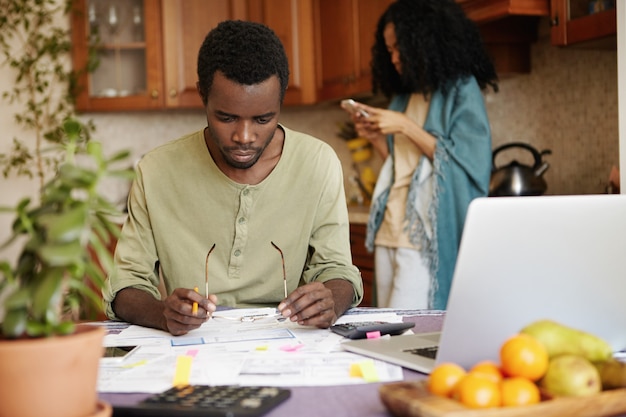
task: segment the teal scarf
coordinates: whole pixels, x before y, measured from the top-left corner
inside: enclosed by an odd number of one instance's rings
[[[459,80],[444,93],[440,90],[432,94],[424,129],[436,138],[437,144],[432,164],[426,157],[422,156],[409,187],[406,211],[410,241],[421,247],[421,253],[430,270],[431,284],[429,299],[429,309],[446,309],[463,227],[469,203],[476,197],[487,196],[491,169],[491,134],[482,94],[476,80],[472,77]],[[392,151],[381,169],[372,200],[366,240],[366,246],[371,252],[374,248],[374,239],[382,221],[390,189],[393,182],[393,155]],[[394,96],[388,109],[402,112],[406,110],[410,94]],[[393,150],[393,135],[388,135],[389,149]]]

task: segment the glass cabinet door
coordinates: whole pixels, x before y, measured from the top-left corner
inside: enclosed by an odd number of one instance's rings
[[[592,41],[601,40],[607,38],[612,41],[616,33],[616,21],[615,0],[551,0],[551,41],[553,45],[559,45],[563,46]],[[616,42],[603,42],[609,46]]]
[[[161,43],[160,9],[158,0],[82,0],[75,3],[72,24],[74,50],[73,55],[74,67],[79,73],[79,82],[80,88],[77,99],[77,110],[89,111],[162,108]],[[97,62],[96,68],[89,72],[81,71],[93,62]]]
[[[87,0],[88,20],[90,38],[97,44],[96,51],[100,66],[89,76],[89,89],[91,97],[123,97],[131,95],[146,94],[147,89],[146,76],[146,47],[144,29],[143,0]]]

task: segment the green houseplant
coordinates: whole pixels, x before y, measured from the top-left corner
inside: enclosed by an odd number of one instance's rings
[[[71,0],[0,0],[0,51],[3,67],[14,75],[13,83],[1,96],[14,108],[15,124],[19,129],[19,138],[13,138],[13,148],[0,156],[0,166],[4,176],[15,175],[39,179],[39,195],[22,197],[15,207],[1,207],[2,215],[14,214],[9,237],[0,249],[18,246],[17,261],[0,259],[0,417],[74,417],[111,415],[111,408],[97,400],[96,383],[104,330],[98,327],[75,324],[84,302],[100,302],[99,291],[112,257],[107,248],[109,240],[120,231],[115,221],[120,212],[102,193],[102,183],[111,177],[131,178],[133,172],[127,167],[116,169],[129,154],[125,151],[106,158],[99,143],[89,139],[94,129],[90,122],[83,122],[74,114],[75,73],[69,66],[70,40],[67,15],[71,10]],[[31,398],[34,389],[38,392],[37,402]]]
[[[3,315],[0,331],[0,386],[0,417],[27,417],[108,416],[112,412],[110,406],[97,400],[96,381],[104,331],[101,327],[75,325],[75,312],[86,293],[88,298],[99,299],[93,288],[100,288],[104,277],[100,266],[110,264],[111,256],[106,248],[108,240],[120,230],[112,219],[120,212],[98,192],[98,186],[107,176],[131,176],[128,169],[114,170],[111,166],[126,158],[127,152],[121,152],[108,159],[104,157],[100,143],[92,141],[86,143],[81,138],[81,124],[70,118],[63,125],[65,157],[61,162],[55,176],[43,186],[39,203],[33,205],[30,198],[22,199],[15,209],[16,217],[12,227],[13,235],[6,244],[23,243],[17,263],[13,266],[7,261],[0,262],[0,285],[8,294],[0,308]],[[37,401],[29,400],[35,386],[38,393]]]
[[[12,271],[7,261],[0,263],[0,295],[6,295],[7,288],[15,284],[18,288],[0,309],[0,335],[6,337],[28,336],[32,337],[71,333],[73,329],[71,322],[58,320],[61,313],[85,311],[83,303],[99,303],[99,290],[103,282],[103,271],[110,263],[110,255],[105,248],[109,237],[119,230],[104,216],[105,212],[116,214],[114,208],[98,192],[98,185],[105,177],[114,175],[129,176],[129,171],[111,171],[107,164],[126,157],[127,153],[118,154],[111,160],[105,160],[98,145],[88,143],[94,128],[91,122],[83,122],[74,115],[77,71],[90,71],[98,65],[94,57],[85,68],[76,70],[70,67],[71,38],[68,17],[73,5],[73,0],[0,0],[0,8],[5,11],[0,18],[0,55],[4,68],[13,74],[14,82],[1,94],[4,101],[15,107],[14,118],[16,127],[20,128],[20,137],[14,137],[11,150],[0,154],[0,167],[5,178],[12,175],[34,178],[38,181],[40,206],[33,208],[31,198],[23,198],[16,208],[17,219],[13,225],[13,236],[5,246],[10,244],[21,235],[28,236],[28,241],[20,255],[17,268]],[[89,280],[61,280],[59,271],[64,269],[63,277],[67,277],[70,270],[77,276],[88,276]],[[77,157],[84,159],[87,154],[93,160],[90,168],[76,164]],[[46,265],[56,265],[56,270],[43,279]],[[64,307],[53,311],[44,305],[61,302]],[[68,243],[69,228],[81,238]],[[94,51],[97,45],[97,34],[90,34]],[[85,213],[97,213],[96,222]],[[85,257],[87,244],[93,257]],[[93,228],[97,234],[89,235],[87,228]],[[82,193],[84,202],[79,202],[77,193]],[[64,239],[54,246],[52,239]],[[58,233],[67,233],[59,238]]]
[[[0,263],[2,278],[0,285],[14,287],[2,306],[4,314],[0,333],[6,338],[37,337],[72,333],[75,328],[74,322],[81,301],[86,299],[98,302],[99,296],[93,289],[100,289],[104,280],[104,272],[111,263],[111,256],[107,248],[111,236],[117,236],[119,228],[113,220],[122,213],[99,192],[98,186],[108,177],[130,177],[133,173],[127,169],[115,170],[110,166],[127,158],[129,152],[123,151],[108,159],[104,157],[100,142],[85,142],[80,123],[73,119],[67,119],[64,124],[65,140],[63,144],[66,154],[55,175],[42,189],[38,204],[33,205],[31,199],[27,197],[20,201],[15,209],[16,217],[12,227],[13,234],[5,245],[12,244],[21,237],[25,238],[17,264],[13,268],[7,260]],[[98,254],[95,258],[90,253]]]

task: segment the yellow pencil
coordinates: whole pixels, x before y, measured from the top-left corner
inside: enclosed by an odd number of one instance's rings
[[[197,315],[198,309],[198,303],[196,302],[194,302],[192,306],[192,313],[193,315]],[[194,291],[197,293],[199,292],[198,287],[194,287]]]

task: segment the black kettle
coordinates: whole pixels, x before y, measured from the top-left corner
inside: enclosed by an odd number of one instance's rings
[[[536,196],[541,195],[547,190],[547,185],[542,176],[549,167],[548,163],[542,160],[543,155],[551,154],[551,150],[544,150],[540,152],[528,144],[519,142],[514,142],[500,146],[493,151],[492,160],[492,170],[489,188],[489,196]],[[497,154],[500,152],[515,147],[522,148],[531,152],[534,158],[534,163],[533,167],[521,164],[516,159],[504,167],[496,167],[495,162]]]

